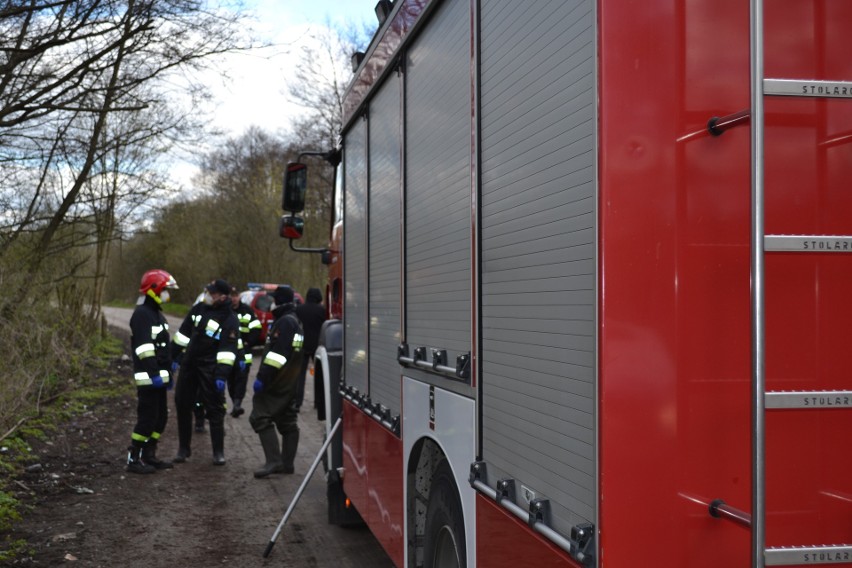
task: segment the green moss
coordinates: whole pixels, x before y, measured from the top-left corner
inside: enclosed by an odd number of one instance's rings
[[[120,357],[123,352],[124,354],[124,345],[121,340],[111,335],[104,337],[99,337],[92,346],[92,354],[94,357],[108,361],[117,357]]]
[[[0,550],[0,562],[15,560],[23,556],[30,556],[34,555],[35,551],[29,547],[26,541],[22,539],[10,540],[6,536],[1,544],[4,548]]]
[[[7,531],[12,527],[13,523],[21,519],[20,509],[22,504],[12,495],[4,491],[0,491],[0,532]]]

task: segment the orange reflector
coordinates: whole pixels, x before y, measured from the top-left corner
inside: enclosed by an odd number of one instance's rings
[[[351,506],[351,502],[349,498],[346,498],[345,501],[345,506],[346,508],[350,508]]]

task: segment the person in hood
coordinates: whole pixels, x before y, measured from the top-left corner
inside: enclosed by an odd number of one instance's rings
[[[298,411],[301,407],[303,402],[307,369],[313,360],[318,344],[321,328],[326,319],[326,312],[322,302],[322,292],[317,288],[310,288],[306,294],[305,303],[298,305],[295,309],[296,314],[303,326],[305,338],[304,347],[304,354],[299,379],[297,394],[294,402]],[[315,382],[315,405],[318,395],[317,385]]]
[[[193,307],[182,323],[172,342],[173,359],[180,360],[180,370],[175,391],[175,405],[177,412],[179,447],[174,463],[183,463],[190,457],[193,426],[193,410],[197,396],[202,403],[209,425],[214,465],[225,465],[224,440],[225,393],[227,382],[237,361],[239,332],[239,322],[232,309],[229,295],[231,287],[226,281],[218,279],[205,286],[209,299]]]
[[[255,478],[263,478],[275,473],[295,473],[294,461],[299,441],[298,414],[294,404],[302,362],[304,337],[302,325],[295,313],[293,290],[288,286],[278,286],[272,295],[275,305],[272,312],[275,319],[267,336],[267,346],[254,383],[253,408],[249,418],[250,424],[259,437],[265,455],[266,463],[253,473]],[[276,428],[283,438],[280,444]]]

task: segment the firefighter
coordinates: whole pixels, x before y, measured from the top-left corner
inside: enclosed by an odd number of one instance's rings
[[[233,309],[239,322],[240,337],[238,341],[238,361],[228,383],[228,391],[233,404],[231,416],[237,418],[246,412],[242,404],[247,388],[247,382],[253,360],[252,350],[259,342],[262,324],[255,314],[253,309],[245,303],[241,302],[239,293],[236,288],[232,287],[230,294]]]
[[[295,403],[297,410],[301,408],[304,397],[306,374],[309,364],[313,360],[317,347],[321,328],[326,319],[325,309],[322,305],[322,292],[317,288],[309,288],[305,298],[305,303],[297,306],[295,312],[303,326],[305,338],[303,359],[299,379],[298,389]],[[317,395],[315,394],[315,405]],[[315,384],[315,393],[317,385]]]
[[[169,301],[169,290],[178,288],[176,281],[167,271],[154,269],[143,273],[139,290],[140,296],[129,323],[131,332],[131,344],[135,383],[137,388],[137,421],[131,436],[126,471],[141,474],[153,473],[158,469],[173,468],[171,462],[159,460],[156,456],[157,443],[166,426],[168,416],[167,389],[171,388],[172,382],[170,373],[171,363],[168,325],[160,304]]]
[[[239,335],[239,323],[232,310],[229,297],[230,287],[223,279],[212,281],[206,288],[210,303],[200,303],[192,308],[176,334],[172,344],[174,357],[178,358],[182,352],[180,370],[175,392],[175,405],[177,412],[179,447],[174,462],[183,463],[191,454],[191,443],[193,424],[193,412],[196,396],[200,396],[209,425],[214,465],[225,465],[224,440],[225,392],[227,381],[237,360],[237,342]]]
[[[294,405],[303,354],[303,332],[301,324],[294,312],[294,294],[289,286],[279,286],[272,294],[275,305],[273,312],[275,320],[269,332],[266,351],[254,382],[253,408],[249,420],[254,431],[258,433],[266,459],[266,464],[254,472],[254,478],[262,478],[274,473],[294,473],[294,460],[299,442],[298,413]],[[282,442],[279,446],[276,427],[282,436]]]

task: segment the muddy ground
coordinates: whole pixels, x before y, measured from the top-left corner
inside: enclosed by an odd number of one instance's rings
[[[33,447],[37,457],[16,483],[19,499],[32,507],[10,537],[26,540],[32,553],[1,566],[162,567],[206,568],[213,566],[253,567],[258,566],[337,567],[393,567],[389,559],[367,528],[341,528],[326,524],[325,484],[321,465],[267,559],[261,557],[321,444],[325,425],[304,409],[300,417],[302,437],[296,463],[296,475],[276,475],[258,481],[251,472],[265,461],[258,441],[245,415],[239,418],[226,417],[225,466],[212,466],[209,434],[194,434],[191,459],[186,463],[147,476],[125,473],[126,450],[135,420],[135,396],[95,404],[90,411],[60,428],[48,442]],[[170,419],[157,455],[171,459],[177,447],[173,400],[170,392]],[[115,362],[116,377],[131,377],[130,359]],[[312,391],[307,389],[305,407],[313,406]]]

